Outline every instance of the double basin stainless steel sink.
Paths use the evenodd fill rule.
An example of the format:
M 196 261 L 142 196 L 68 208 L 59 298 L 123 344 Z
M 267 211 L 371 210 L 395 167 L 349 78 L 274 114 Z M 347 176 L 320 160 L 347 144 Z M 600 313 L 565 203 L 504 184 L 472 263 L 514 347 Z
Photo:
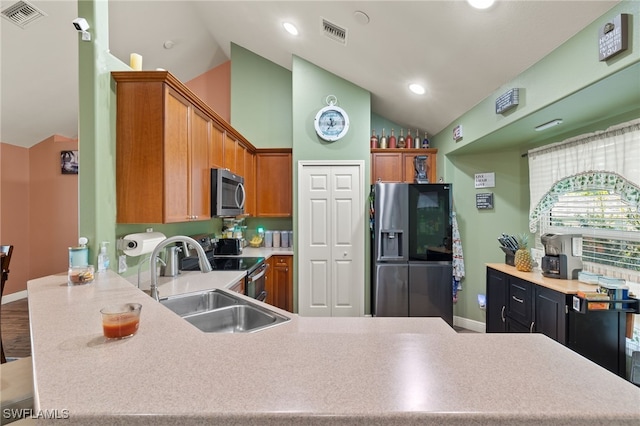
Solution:
M 269 309 L 219 289 L 199 293 L 172 296 L 159 300 L 162 304 L 204 332 L 219 333 L 248 333 L 266 329 L 287 322 L 290 318 Z

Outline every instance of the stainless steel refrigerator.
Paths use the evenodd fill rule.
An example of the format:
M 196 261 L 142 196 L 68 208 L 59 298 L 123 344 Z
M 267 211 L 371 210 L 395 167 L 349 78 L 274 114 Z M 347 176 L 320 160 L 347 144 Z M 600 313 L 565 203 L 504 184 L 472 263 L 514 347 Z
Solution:
M 452 203 L 451 184 L 428 184 L 376 183 L 372 188 L 370 199 L 371 206 L 372 260 L 372 315 L 377 316 L 408 316 L 441 317 L 453 326 L 452 263 L 452 228 L 451 209 Z

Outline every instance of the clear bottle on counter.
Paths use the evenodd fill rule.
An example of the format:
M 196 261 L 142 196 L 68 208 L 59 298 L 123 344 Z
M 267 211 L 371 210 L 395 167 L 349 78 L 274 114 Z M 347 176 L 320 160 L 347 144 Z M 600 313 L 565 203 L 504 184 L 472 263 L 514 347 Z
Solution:
M 98 255 L 97 263 L 98 271 L 99 273 L 106 272 L 109 268 L 110 264 L 110 260 L 109 255 L 107 251 L 107 246 L 108 242 L 103 241 L 100 245 L 100 251 Z

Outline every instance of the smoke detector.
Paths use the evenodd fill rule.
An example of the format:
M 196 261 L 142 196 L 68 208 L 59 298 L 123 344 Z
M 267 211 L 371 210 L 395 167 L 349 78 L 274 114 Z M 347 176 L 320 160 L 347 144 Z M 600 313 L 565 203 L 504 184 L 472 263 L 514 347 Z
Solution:
M 23 0 L 21 0 L 16 3 L 3 9 L 0 13 L 2 17 L 12 22 L 23 29 L 30 25 L 41 18 L 42 18 L 48 15 L 35 6 Z
M 347 29 L 343 28 L 338 25 L 331 22 L 323 18 L 322 21 L 322 28 L 324 35 L 336 41 L 346 45 Z

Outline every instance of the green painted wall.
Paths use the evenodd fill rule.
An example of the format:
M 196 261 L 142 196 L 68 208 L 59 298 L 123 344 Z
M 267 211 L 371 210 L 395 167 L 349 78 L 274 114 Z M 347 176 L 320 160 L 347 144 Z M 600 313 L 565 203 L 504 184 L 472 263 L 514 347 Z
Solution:
M 231 42 L 231 124 L 255 146 L 261 148 L 292 148 L 292 96 L 291 75 L 290 71 L 251 52 Z
M 294 56 L 292 67 L 293 121 L 294 219 L 298 213 L 297 193 L 298 189 L 297 167 L 300 160 L 364 160 L 365 168 L 365 200 L 369 192 L 366 188 L 369 182 L 370 170 L 370 154 L 369 141 L 371 128 L 370 121 L 371 116 L 370 93 L 363 89 L 322 69 L 300 57 Z M 337 97 L 338 105 L 346 111 L 350 120 L 350 129 L 343 139 L 332 143 L 325 142 L 315 134 L 314 120 L 318 110 L 326 106 L 326 99 L 329 94 Z M 370 298 L 368 284 L 365 290 L 365 312 L 369 314 Z M 365 270 L 365 283 L 369 283 L 369 261 L 366 255 Z M 370 252 L 368 227 L 365 231 L 365 241 L 366 253 Z M 293 293 L 297 310 L 297 282 Z M 294 236 L 298 233 L 297 224 L 294 220 Z M 363 201 L 365 209 L 368 213 L 368 205 Z M 293 274 L 297 276 L 297 263 Z M 363 226 L 368 226 L 368 221 L 364 220 Z
M 640 60 L 637 44 L 640 27 L 636 25 L 640 12 L 640 2 L 623 2 L 547 57 L 508 83 L 431 139 L 432 145 L 438 149 L 438 174 L 454 184 L 454 197 L 465 255 L 466 277 L 454 311 L 457 316 L 484 322 L 484 312 L 477 307 L 477 293 L 484 293 L 484 263 L 504 261 L 495 239 L 500 232 L 516 233 L 527 229 L 528 201 L 528 176 L 527 163 L 518 150 L 468 155 L 453 155 L 458 146 L 451 141 L 452 126 L 461 123 L 464 127 L 466 144 L 472 143 L 525 116 L 573 93 Z M 232 45 L 231 108 L 233 125 L 257 147 L 293 147 L 295 168 L 300 159 L 363 159 L 369 177 L 369 140 L 373 123 L 368 92 L 297 57 L 293 58 L 292 73 L 236 45 Z M 91 258 L 96 258 L 99 241 L 111 241 L 112 269 L 116 268 L 115 239 L 129 233 L 142 231 L 149 226 L 168 235 L 218 232 L 222 226 L 219 220 L 175 225 L 116 225 L 115 217 L 115 89 L 109 71 L 129 69 L 127 65 L 110 55 L 108 49 L 108 1 L 78 1 L 78 15 L 86 18 L 92 27 L 93 42 L 79 42 L 80 100 L 79 130 L 80 172 L 80 234 L 90 238 Z M 597 28 L 614 14 L 633 13 L 630 26 L 632 34 L 629 51 L 606 63 L 594 62 Z M 312 120 L 328 94 L 335 94 L 351 117 L 351 129 L 343 140 L 334 144 L 324 144 L 316 138 Z M 474 173 L 496 172 L 496 187 L 489 190 L 494 193 L 495 208 L 486 212 L 475 209 Z M 494 111 L 494 98 L 512 87 L 527 87 L 527 104 L 508 115 L 498 117 Z M 291 221 L 268 222 L 273 229 L 291 229 Z M 138 263 L 135 258 L 129 260 L 132 267 Z M 294 179 L 294 196 L 297 191 L 297 179 Z
M 604 15 L 539 62 L 497 90 L 438 134 L 431 138 L 432 146 L 438 149 L 438 174 L 454 184 L 454 199 L 465 259 L 466 278 L 462 281 L 463 291 L 458 294 L 458 301 L 454 308 L 454 315 L 480 322 L 485 322 L 485 312 L 478 307 L 477 293 L 485 293 L 485 263 L 504 262 L 504 255 L 498 248 L 497 238 L 500 233 L 516 234 L 528 231 L 529 190 L 528 161 L 522 157 L 517 133 L 513 140 L 514 148 L 486 153 L 463 155 L 457 155 L 456 150 L 467 145 L 476 143 L 481 144 L 494 132 L 513 123 L 619 71 L 640 60 L 640 50 L 633 42 L 640 39 L 640 28 L 634 24 L 640 16 L 640 2 L 623 2 Z M 631 22 L 630 49 L 612 60 L 603 63 L 597 61 L 597 29 L 618 13 L 632 13 Z M 526 101 L 512 113 L 501 115 L 495 114 L 495 98 L 513 87 L 526 88 Z M 474 189 L 474 173 L 495 172 L 496 188 Z M 475 193 L 494 192 L 494 210 L 478 210 L 475 206 Z M 598 129 L 638 117 L 626 113 L 598 123 Z M 463 141 L 455 143 L 452 138 L 453 127 L 459 124 L 463 125 L 464 135 Z M 577 133 L 565 135 L 562 139 L 552 138 L 545 143 L 555 142 L 596 129 L 586 130 L 582 128 Z
M 458 293 L 458 300 L 454 307 L 454 315 L 482 322 L 485 322 L 485 311 L 480 309 L 477 300 L 477 294 L 486 294 L 485 285 L 485 264 L 489 262 L 504 263 L 504 253 L 498 249 L 497 237 L 503 232 L 512 235 L 528 231 L 528 221 L 523 212 L 528 210 L 529 195 L 528 180 L 528 166 L 527 159 L 522 157 L 519 150 L 506 150 L 501 152 L 475 155 L 457 156 L 450 159 L 448 181 L 453 183 L 454 206 L 462 242 L 466 275 L 462 282 L 462 291 Z M 496 174 L 496 188 L 474 189 L 475 174 L 492 171 Z M 475 193 L 492 192 L 494 199 L 494 208 L 490 210 L 477 210 L 475 204 Z
M 446 155 L 525 117 L 548 106 L 625 68 L 640 61 L 640 50 L 634 42 L 640 39 L 640 26 L 634 25 L 640 17 L 640 1 L 624 1 L 595 21 L 548 55 L 512 80 L 506 83 L 472 109 L 461 116 L 432 138 L 432 145 L 439 149 L 439 154 Z M 597 39 L 598 29 L 619 13 L 627 13 L 633 15 L 630 20 L 629 49 L 608 61 L 598 62 Z M 495 114 L 495 98 L 514 87 L 525 89 L 524 104 L 519 105 L 511 114 Z M 464 139 L 457 143 L 452 140 L 453 127 L 462 124 L 464 131 Z

